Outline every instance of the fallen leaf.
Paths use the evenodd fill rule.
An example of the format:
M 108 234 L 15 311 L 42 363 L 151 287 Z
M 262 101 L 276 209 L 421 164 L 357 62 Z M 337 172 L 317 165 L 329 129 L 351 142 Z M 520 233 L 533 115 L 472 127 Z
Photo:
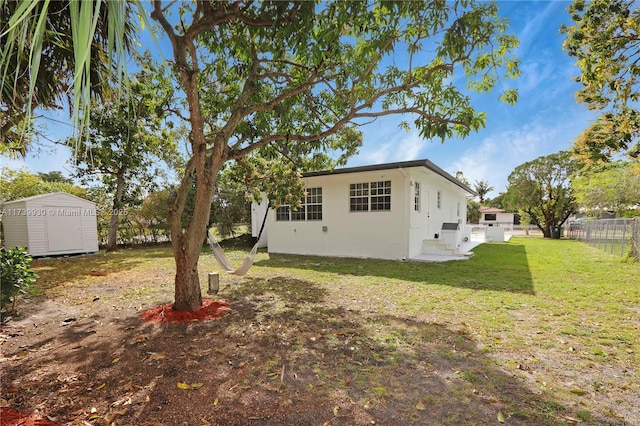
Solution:
M 340 407 L 336 405 L 335 407 L 334 405 L 333 412 L 334 416 L 337 417 L 339 413 Z
M 420 401 L 416 404 L 415 408 L 418 410 L 422 411 L 426 410 L 426 407 L 422 401 Z
M 99 390 L 105 387 L 106 385 L 106 383 L 103 383 L 97 387 L 96 390 Z
M 583 395 L 587 394 L 587 392 L 585 390 L 577 388 L 573 388 L 575 389 L 571 389 L 570 392 L 576 395 L 582 396 Z
M 500 423 L 504 423 L 505 422 L 505 418 L 503 413 L 502 412 L 498 412 L 497 418 Z
M 110 424 L 113 423 L 116 418 L 125 414 L 128 412 L 128 408 L 124 408 L 124 409 L 115 412 L 105 417 L 105 422 L 106 424 Z
M 201 387 L 205 384 L 203 383 L 194 383 L 190 384 L 191 388 L 196 388 L 196 389 Z
M 166 359 L 166 355 L 159 353 L 149 352 L 150 355 L 149 360 L 151 360 L 153 361 Z
M 183 389 L 191 389 L 191 386 L 189 384 L 182 382 L 178 382 L 177 385 L 178 388 Z
M 216 397 L 213 403 L 214 406 L 217 406 L 219 402 L 219 399 L 217 398 Z
M 112 364 L 118 363 L 120 360 L 120 359 L 121 358 L 117 357 L 112 360 Z

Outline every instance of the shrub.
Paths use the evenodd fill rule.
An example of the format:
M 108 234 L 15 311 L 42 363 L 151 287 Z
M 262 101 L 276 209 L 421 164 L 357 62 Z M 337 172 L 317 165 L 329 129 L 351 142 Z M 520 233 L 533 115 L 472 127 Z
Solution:
M 10 303 L 12 307 L 8 310 L 12 312 L 15 308 L 16 299 L 19 294 L 26 294 L 31 284 L 34 283 L 37 276 L 30 265 L 32 258 L 27 252 L 25 248 L 16 248 L 10 249 L 2 248 L 0 251 L 0 267 L 1 271 L 0 280 L 1 285 L 0 290 L 1 295 L 0 300 L 0 309 L 4 311 L 6 306 Z

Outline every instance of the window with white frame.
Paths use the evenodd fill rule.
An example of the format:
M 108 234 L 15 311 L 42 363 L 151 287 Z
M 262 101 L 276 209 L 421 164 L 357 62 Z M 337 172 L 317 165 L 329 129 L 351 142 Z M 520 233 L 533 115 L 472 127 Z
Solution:
M 291 221 L 303 221 L 306 219 L 305 210 L 305 206 L 303 203 L 299 206 L 297 206 L 291 209 Z
M 356 184 L 350 184 L 350 212 L 359 211 L 369 211 L 369 183 L 358 183 Z
M 420 210 L 420 200 L 421 202 L 420 193 L 420 182 L 415 181 L 417 182 L 414 182 L 414 210 L 417 212 L 421 211 Z
M 276 208 L 276 221 L 289 221 L 290 219 L 290 210 L 289 205 L 284 205 Z
M 378 182 L 371 182 L 370 187 L 371 197 L 370 201 L 371 207 L 371 211 L 387 211 L 391 210 L 391 181 L 382 181 Z
M 314 188 L 308 188 L 306 192 L 305 199 L 306 220 L 322 220 L 322 187 L 316 187 Z
M 351 212 L 366 211 L 387 211 L 391 210 L 391 181 L 377 181 L 375 182 L 350 184 L 349 200 Z
M 276 221 L 303 221 L 322 220 L 322 187 L 315 187 L 306 189 L 299 206 L 292 208 L 288 205 L 279 206 L 276 210 Z

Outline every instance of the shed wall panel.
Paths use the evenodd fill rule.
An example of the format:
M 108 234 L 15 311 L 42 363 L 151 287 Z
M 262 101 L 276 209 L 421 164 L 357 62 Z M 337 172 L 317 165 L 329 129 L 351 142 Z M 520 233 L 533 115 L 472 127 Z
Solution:
M 4 239 L 5 246 L 9 248 L 28 247 L 29 243 L 27 215 L 22 213 L 27 211 L 24 202 L 17 201 L 10 203 L 6 203 L 3 207 L 4 212 L 2 220 L 3 223 Z

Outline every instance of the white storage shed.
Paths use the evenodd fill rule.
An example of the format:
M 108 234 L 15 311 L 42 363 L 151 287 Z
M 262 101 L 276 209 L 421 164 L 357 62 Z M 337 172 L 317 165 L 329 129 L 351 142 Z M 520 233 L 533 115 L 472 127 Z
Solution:
M 70 254 L 90 253 L 98 251 L 97 219 L 95 203 L 64 192 L 43 194 L 4 203 L 1 208 L 4 237 L 4 243 L 6 247 L 26 247 L 31 256 L 44 256 Z

